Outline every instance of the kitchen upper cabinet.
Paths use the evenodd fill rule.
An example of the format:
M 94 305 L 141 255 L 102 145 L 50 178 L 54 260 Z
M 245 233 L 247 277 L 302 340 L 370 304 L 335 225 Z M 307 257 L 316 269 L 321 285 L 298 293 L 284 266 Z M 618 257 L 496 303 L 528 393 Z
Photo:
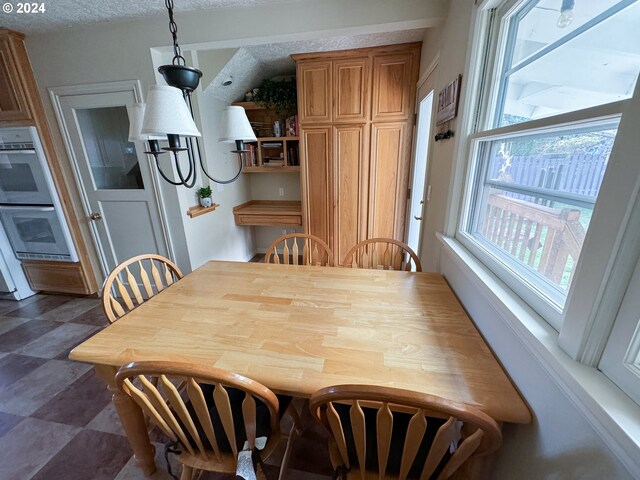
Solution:
M 306 232 L 317 236 L 330 243 L 332 212 L 334 204 L 332 200 L 331 183 L 331 126 L 305 128 L 303 125 L 300 132 L 301 144 L 301 167 L 305 173 L 302 178 L 303 212 L 303 225 Z
M 18 33 L 0 29 L 0 122 L 10 123 L 18 125 L 27 125 L 33 123 L 33 115 L 30 109 L 25 88 L 21 79 L 21 72 L 24 67 L 23 63 L 28 61 L 23 44 L 24 36 Z
M 308 123 L 331 123 L 332 115 L 332 67 L 331 62 L 323 61 L 325 62 L 311 62 L 303 65 L 299 65 L 297 73 L 298 85 L 298 109 L 299 121 L 301 124 Z
M 386 121 L 407 120 L 414 109 L 413 100 L 415 96 L 414 64 L 415 56 L 409 53 L 404 54 L 393 54 L 376 56 L 373 60 L 373 81 L 372 122 Z
M 335 202 L 338 207 L 334 211 L 334 240 L 333 245 L 336 263 L 341 264 L 348 250 L 362 239 L 366 238 L 367 230 L 369 160 L 368 147 L 368 125 L 340 125 L 333 128 L 333 141 L 334 149 L 332 169 L 334 173 L 333 185 Z
M 335 102 L 333 120 L 334 123 L 346 122 L 366 122 L 369 114 L 370 71 L 371 60 L 367 57 L 354 59 L 339 60 L 333 61 L 333 70 L 334 94 Z

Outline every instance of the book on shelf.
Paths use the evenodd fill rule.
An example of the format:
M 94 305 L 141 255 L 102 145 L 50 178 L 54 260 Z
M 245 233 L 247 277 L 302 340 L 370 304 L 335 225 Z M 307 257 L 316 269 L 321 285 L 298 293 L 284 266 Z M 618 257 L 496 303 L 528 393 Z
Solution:
M 283 144 L 282 141 L 272 141 L 270 142 L 264 142 L 260 145 L 265 148 L 282 148 Z
M 257 162 L 256 145 L 252 144 L 246 144 L 245 147 L 249 151 L 241 154 L 242 156 L 244 166 L 256 166 Z

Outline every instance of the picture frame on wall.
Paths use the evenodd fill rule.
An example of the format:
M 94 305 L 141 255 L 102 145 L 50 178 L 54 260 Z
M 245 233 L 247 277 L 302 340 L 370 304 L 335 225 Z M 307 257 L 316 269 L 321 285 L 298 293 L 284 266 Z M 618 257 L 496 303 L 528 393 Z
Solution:
M 458 75 L 457 78 L 439 92 L 438 97 L 436 116 L 436 125 L 439 125 L 453 119 L 457 116 L 457 112 L 460 93 L 461 75 Z

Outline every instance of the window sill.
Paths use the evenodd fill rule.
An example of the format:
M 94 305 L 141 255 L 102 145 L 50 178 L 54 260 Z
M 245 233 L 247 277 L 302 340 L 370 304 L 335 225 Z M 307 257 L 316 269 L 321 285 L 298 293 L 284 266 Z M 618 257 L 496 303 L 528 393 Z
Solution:
M 562 351 L 558 345 L 558 333 L 483 265 L 455 239 L 438 234 L 438 237 L 451 259 L 468 274 L 468 279 L 476 285 L 500 313 L 499 318 L 520 340 L 538 360 L 543 369 L 547 372 L 565 394 L 576 406 L 616 456 L 635 477 L 640 479 L 640 407 L 598 370 L 575 361 Z

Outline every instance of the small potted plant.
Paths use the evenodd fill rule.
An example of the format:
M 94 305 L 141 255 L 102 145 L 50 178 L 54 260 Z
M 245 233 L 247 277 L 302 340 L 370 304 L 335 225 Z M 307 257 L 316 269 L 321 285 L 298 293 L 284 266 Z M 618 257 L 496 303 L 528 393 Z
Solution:
M 203 187 L 199 189 L 198 189 L 197 193 L 199 197 L 199 202 L 202 207 L 206 208 L 211 207 L 212 203 L 212 197 L 211 199 L 212 192 L 211 188 L 207 186 L 208 187 Z

